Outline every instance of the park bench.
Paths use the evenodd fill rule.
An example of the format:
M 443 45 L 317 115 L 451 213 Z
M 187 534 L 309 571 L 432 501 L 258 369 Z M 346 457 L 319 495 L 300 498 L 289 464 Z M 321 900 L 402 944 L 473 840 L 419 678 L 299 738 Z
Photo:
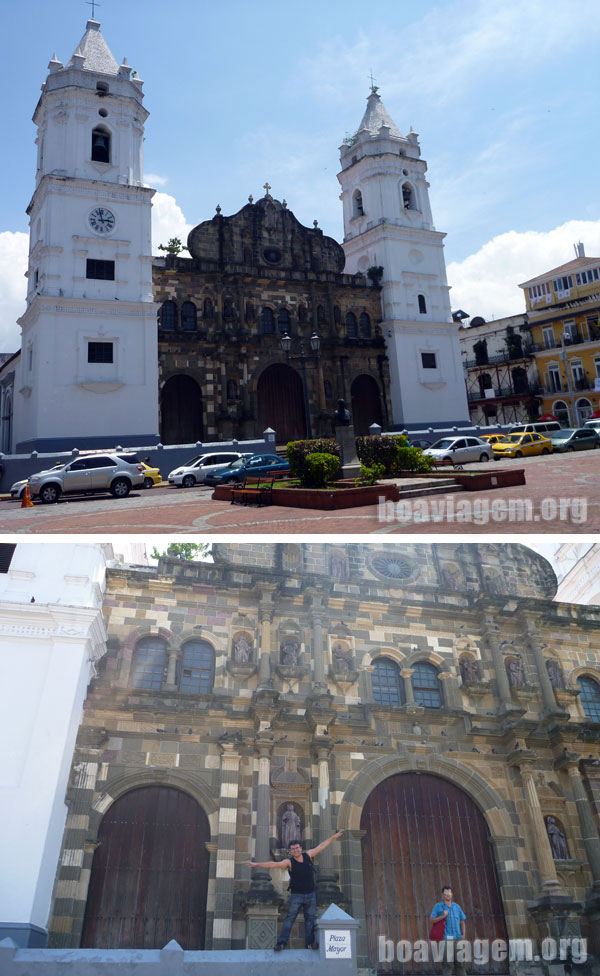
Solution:
M 256 503 L 260 505 L 271 503 L 271 499 L 273 484 L 275 479 L 273 477 L 269 478 L 255 476 L 246 478 L 243 483 L 232 488 L 231 500 L 231 504 L 238 503 L 245 504 Z

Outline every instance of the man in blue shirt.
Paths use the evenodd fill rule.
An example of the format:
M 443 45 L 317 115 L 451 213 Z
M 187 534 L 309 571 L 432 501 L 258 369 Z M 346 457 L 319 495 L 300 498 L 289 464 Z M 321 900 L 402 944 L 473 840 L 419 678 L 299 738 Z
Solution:
M 463 963 L 455 960 L 455 945 L 449 946 L 449 942 L 465 939 L 466 926 L 465 928 L 466 915 L 458 904 L 453 902 L 452 888 L 445 885 L 442 889 L 442 901 L 435 904 L 430 916 L 432 920 L 446 919 L 444 934 L 445 950 L 442 962 L 442 976 L 449 976 L 453 973 L 457 976 L 466 976 L 466 971 Z M 448 958 L 451 953 L 452 959 Z

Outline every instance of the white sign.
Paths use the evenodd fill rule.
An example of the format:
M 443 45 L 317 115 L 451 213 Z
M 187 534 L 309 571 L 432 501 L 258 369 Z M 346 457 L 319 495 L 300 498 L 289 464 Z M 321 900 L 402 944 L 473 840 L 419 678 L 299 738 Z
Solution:
M 350 930 L 325 930 L 324 934 L 325 944 L 325 959 L 331 959 L 352 958 L 351 947 L 351 934 Z

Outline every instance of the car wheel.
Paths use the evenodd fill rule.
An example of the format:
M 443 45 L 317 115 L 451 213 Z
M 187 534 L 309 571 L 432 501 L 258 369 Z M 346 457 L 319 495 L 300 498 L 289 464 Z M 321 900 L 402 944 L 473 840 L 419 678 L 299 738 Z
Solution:
M 567 451 L 572 452 L 574 451 L 574 447 L 573 446 L 569 446 L 567 449 Z
M 489 455 L 485 453 L 482 453 L 479 458 L 479 460 L 481 463 L 489 461 Z
M 544 447 L 542 450 L 542 455 L 548 455 L 550 452 L 548 448 Z
M 196 483 L 196 478 L 192 475 L 186 475 L 182 480 L 182 486 L 185 488 L 193 487 Z
M 516 451 L 514 456 L 516 457 L 514 458 L 519 458 L 523 457 L 523 452 L 521 451 Z
M 114 498 L 126 498 L 129 494 L 131 489 L 131 485 L 129 481 L 125 479 L 117 479 L 112 484 L 110 490 Z
M 152 488 L 154 483 L 153 482 L 152 478 L 148 477 L 145 477 L 144 480 L 143 487 L 147 489 Z
M 232 477 L 227 479 L 223 482 L 226 485 L 235 485 L 239 482 L 236 478 Z
M 50 484 L 43 486 L 39 493 L 39 496 L 43 504 L 48 504 L 57 502 L 58 498 L 60 497 L 61 491 L 57 485 Z

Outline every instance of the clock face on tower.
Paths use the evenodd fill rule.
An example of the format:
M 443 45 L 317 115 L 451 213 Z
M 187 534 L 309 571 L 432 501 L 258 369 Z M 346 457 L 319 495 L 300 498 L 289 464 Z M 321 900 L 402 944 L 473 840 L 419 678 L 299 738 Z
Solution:
M 105 235 L 111 233 L 115 227 L 116 220 L 114 214 L 108 209 L 104 207 L 96 207 L 89 215 L 88 220 L 90 227 L 95 233 Z

